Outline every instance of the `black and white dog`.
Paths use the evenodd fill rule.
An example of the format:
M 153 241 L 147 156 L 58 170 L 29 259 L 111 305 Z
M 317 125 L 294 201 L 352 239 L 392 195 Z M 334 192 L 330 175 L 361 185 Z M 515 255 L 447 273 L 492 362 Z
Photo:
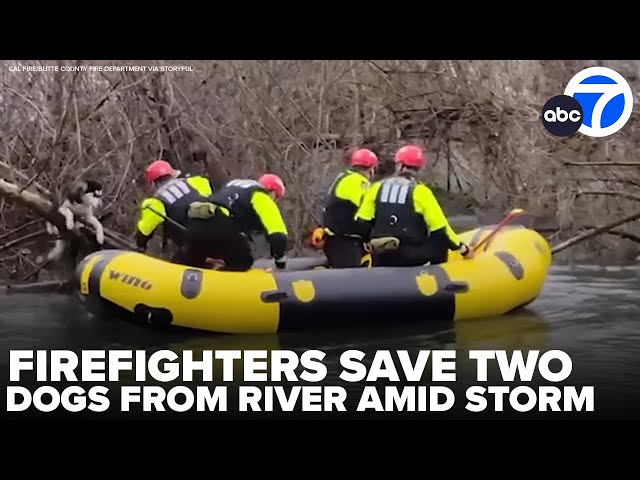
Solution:
M 79 218 L 84 220 L 89 224 L 94 227 L 96 234 L 96 240 L 99 245 L 104 244 L 104 230 L 102 225 L 98 218 L 99 211 L 102 206 L 102 183 L 92 180 L 76 182 L 67 193 L 64 200 L 57 210 L 64 216 L 66 221 L 66 227 L 69 231 L 82 226 L 82 222 L 75 220 Z M 58 261 L 67 248 L 67 241 L 61 237 L 57 227 L 47 221 L 46 228 L 48 233 L 56 237 L 54 248 L 47 254 L 46 261 Z

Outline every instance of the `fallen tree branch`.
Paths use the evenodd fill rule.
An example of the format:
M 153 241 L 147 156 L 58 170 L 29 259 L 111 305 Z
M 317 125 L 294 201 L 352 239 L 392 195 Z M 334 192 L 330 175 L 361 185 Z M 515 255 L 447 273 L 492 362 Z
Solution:
M 0 236 L 0 240 L 2 240 L 20 232 L 40 222 L 42 220 L 40 219 L 36 219 L 38 220 L 33 220 L 24 224 L 20 225 L 20 226 L 1 235 Z
M 38 272 L 44 268 L 44 265 L 39 265 L 33 261 L 28 256 L 21 252 L 19 252 L 21 259 L 30 265 L 35 269 L 32 273 L 27 275 L 23 277 L 23 281 L 35 275 L 36 277 Z
M 52 224 L 56 226 L 63 235 L 71 235 L 86 242 L 89 240 L 78 230 L 67 231 L 64 217 L 53 208 L 53 204 L 48 200 L 39 195 L 28 190 L 21 191 L 19 186 L 0 178 L 0 197 L 6 197 L 15 201 L 20 204 L 25 206 Z M 131 242 L 124 242 L 122 239 L 118 238 L 118 234 L 105 228 L 105 248 L 135 249 L 135 245 Z M 95 231 L 92 226 L 84 222 L 83 219 L 77 219 L 83 222 L 89 230 L 95 234 Z
M 555 254 L 578 243 L 591 238 L 597 235 L 608 231 L 623 224 L 636 220 L 640 218 L 640 210 L 630 215 L 589 231 L 578 235 L 551 248 L 551 253 Z
M 577 196 L 582 195 L 600 195 L 617 196 L 637 201 L 640 201 L 640 195 L 630 193 L 626 192 L 622 192 L 610 190 L 576 190 L 575 192 Z
M 27 189 L 33 184 L 34 184 L 38 177 L 42 174 L 44 170 L 43 169 L 39 169 L 27 182 L 26 184 L 22 186 L 20 191 L 23 191 Z
M 632 241 L 636 243 L 640 243 L 640 236 L 621 230 L 610 230 L 606 232 L 605 233 L 621 237 L 622 238 Z
M 612 229 L 602 233 L 620 237 L 640 244 L 640 236 L 631 233 L 623 230 Z M 560 231 L 561 229 L 557 227 L 545 227 L 540 229 L 535 229 L 540 233 L 555 233 Z M 580 231 L 589 230 L 596 228 L 598 228 L 594 226 L 583 226 L 576 229 Z
M 575 179 L 576 182 L 589 182 L 612 183 L 620 183 L 634 186 L 635 187 L 640 187 L 640 182 L 636 181 L 636 180 L 624 178 L 625 179 L 615 178 L 606 178 L 584 177 L 580 177 Z
M 640 162 L 577 162 L 565 161 L 563 165 L 576 166 L 640 166 Z
M 71 290 L 72 283 L 68 281 L 56 280 L 49 281 L 26 284 L 10 284 L 4 285 L 0 288 L 4 288 L 7 294 L 24 293 L 70 293 L 72 289 Z
M 49 265 L 51 261 L 44 257 L 42 263 L 37 264 L 31 263 L 34 268 L 32 271 L 26 273 L 20 280 L 20 282 L 24 282 L 28 280 L 33 277 L 38 277 L 39 273 L 43 270 Z
M 0 246 L 0 252 L 10 248 L 18 246 L 22 244 L 27 243 L 36 239 L 48 233 L 45 229 L 41 229 L 41 230 L 27 234 L 23 236 L 16 239 L 10 241 Z
M 110 237 L 114 242 L 118 242 L 122 244 L 127 246 L 128 249 L 136 250 L 136 245 L 126 237 L 118 232 L 110 230 L 108 234 Z M 105 238 L 107 234 L 105 230 Z
M 25 182 L 25 184 L 29 184 L 31 181 L 30 186 L 35 190 L 41 195 L 49 199 L 52 198 L 52 193 L 37 182 L 36 183 L 35 178 L 30 178 L 22 172 L 14 168 L 6 162 L 0 161 L 0 176 L 10 182 L 14 179 L 19 179 Z
M 52 203 L 38 194 L 32 192 L 28 190 L 20 191 L 20 186 L 0 178 L 0 197 L 7 197 L 31 209 L 40 216 L 59 228 L 63 231 L 66 230 L 64 219 L 62 216 L 54 212 Z

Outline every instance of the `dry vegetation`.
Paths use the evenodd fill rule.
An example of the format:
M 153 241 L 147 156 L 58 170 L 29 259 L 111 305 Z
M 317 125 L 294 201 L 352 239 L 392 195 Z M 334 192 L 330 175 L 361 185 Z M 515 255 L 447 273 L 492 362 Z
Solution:
M 579 135 L 563 140 L 547 135 L 539 121 L 539 109 L 549 97 L 561 93 L 567 81 L 584 66 L 603 65 L 617 69 L 636 88 L 640 62 L 599 61 L 280 61 L 0 62 L 0 173 L 1 178 L 38 193 L 48 190 L 56 200 L 64 188 L 79 177 L 99 177 L 105 183 L 105 201 L 112 215 L 105 225 L 127 237 L 132 232 L 137 204 L 144 194 L 139 180 L 145 164 L 162 156 L 184 171 L 207 172 L 216 185 L 230 177 L 254 176 L 268 170 L 282 175 L 290 192 L 282 207 L 292 235 L 293 247 L 299 252 L 307 228 L 317 222 L 324 192 L 342 166 L 346 150 L 355 145 L 368 145 L 384 159 L 380 174 L 390 171 L 393 150 L 404 142 L 419 142 L 431 151 L 431 162 L 423 177 L 453 200 L 443 202 L 449 214 L 460 213 L 470 205 L 477 213 L 500 212 L 516 206 L 526 209 L 554 244 L 586 227 L 599 225 L 640 208 L 640 174 L 638 165 L 598 165 L 594 162 L 633 162 L 639 144 L 637 111 L 623 130 L 607 139 L 592 139 Z M 0 198 L 0 277 L 23 278 L 34 270 L 33 258 L 49 247 L 41 218 L 6 198 Z M 574 259 L 593 258 L 594 253 L 622 261 L 638 256 L 639 225 L 634 221 L 619 228 L 614 235 L 601 236 L 572 251 Z M 71 66 L 92 65 L 192 65 L 194 72 L 13 72 L 8 68 L 19 64 Z

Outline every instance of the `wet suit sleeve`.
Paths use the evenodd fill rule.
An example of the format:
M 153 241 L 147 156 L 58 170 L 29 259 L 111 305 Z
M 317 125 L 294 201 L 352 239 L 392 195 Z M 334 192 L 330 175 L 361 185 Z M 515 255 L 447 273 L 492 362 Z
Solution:
M 135 235 L 136 239 L 136 245 L 140 248 L 146 248 L 146 245 L 158 226 L 162 224 L 164 220 L 163 217 L 153 212 L 150 208 L 163 215 L 166 215 L 166 211 L 162 202 L 156 198 L 148 198 L 142 201 L 139 218 L 137 222 Z
M 254 210 L 261 222 L 265 231 L 267 240 L 271 248 L 271 255 L 276 259 L 284 256 L 287 248 L 288 232 L 280 211 L 276 203 L 268 194 L 257 190 L 252 196 L 251 203 Z
M 335 194 L 337 198 L 349 201 L 359 208 L 363 200 L 364 196 L 370 185 L 366 178 L 361 175 L 355 174 L 351 174 L 340 181 L 336 188 Z
M 208 197 L 212 195 L 213 191 L 211 185 L 209 181 L 206 177 L 200 176 L 195 176 L 186 178 L 186 182 L 203 196 Z
M 381 185 L 381 182 L 376 182 L 364 193 L 362 201 L 359 208 L 356 213 L 355 217 L 357 230 L 365 242 L 369 241 L 374 218 L 375 218 L 376 204 L 377 195 Z
M 414 190 L 414 203 L 415 209 L 418 213 L 422 214 L 426 224 L 431 232 L 431 236 L 435 239 L 442 236 L 442 240 L 447 242 L 450 250 L 458 250 L 461 244 L 460 240 L 449 224 L 441 207 L 430 188 L 423 184 L 419 184 Z

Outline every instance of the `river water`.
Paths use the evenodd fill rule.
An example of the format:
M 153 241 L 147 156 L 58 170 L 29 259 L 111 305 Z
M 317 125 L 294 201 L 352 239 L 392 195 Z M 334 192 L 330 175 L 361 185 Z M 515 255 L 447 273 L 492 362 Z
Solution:
M 248 336 L 215 335 L 188 331 L 160 331 L 114 319 L 110 321 L 93 317 L 74 296 L 24 294 L 0 295 L 0 365 L 4 393 L 8 377 L 9 349 L 140 349 L 157 350 L 166 348 L 174 350 L 231 349 L 290 349 L 300 354 L 307 349 L 317 349 L 326 353 L 324 363 L 329 371 L 323 384 L 344 386 L 350 397 L 358 399 L 365 382 L 346 383 L 337 378 L 341 371 L 340 354 L 346 350 L 357 349 L 366 354 L 363 364 L 368 365 L 377 350 L 408 350 L 414 359 L 419 350 L 456 349 L 458 383 L 451 387 L 456 396 L 455 407 L 447 413 L 421 412 L 434 418 L 456 415 L 465 418 L 490 418 L 490 414 L 472 413 L 465 410 L 465 388 L 472 385 L 491 385 L 493 381 L 480 382 L 475 377 L 475 364 L 467 358 L 469 350 L 487 349 L 508 350 L 562 350 L 572 358 L 573 371 L 563 385 L 594 386 L 594 412 L 574 412 L 575 418 L 640 418 L 640 269 L 628 267 L 553 266 L 541 296 L 524 310 L 499 318 L 492 318 L 446 325 L 362 331 L 347 330 L 314 333 Z M 490 380 L 497 377 L 497 366 L 490 362 Z M 518 417 L 524 414 L 505 411 L 497 415 Z M 548 416 L 559 418 L 567 414 L 554 412 Z M 514 382 L 512 386 L 536 384 Z M 422 385 L 431 385 L 428 377 Z M 372 417 L 383 415 L 373 411 Z

